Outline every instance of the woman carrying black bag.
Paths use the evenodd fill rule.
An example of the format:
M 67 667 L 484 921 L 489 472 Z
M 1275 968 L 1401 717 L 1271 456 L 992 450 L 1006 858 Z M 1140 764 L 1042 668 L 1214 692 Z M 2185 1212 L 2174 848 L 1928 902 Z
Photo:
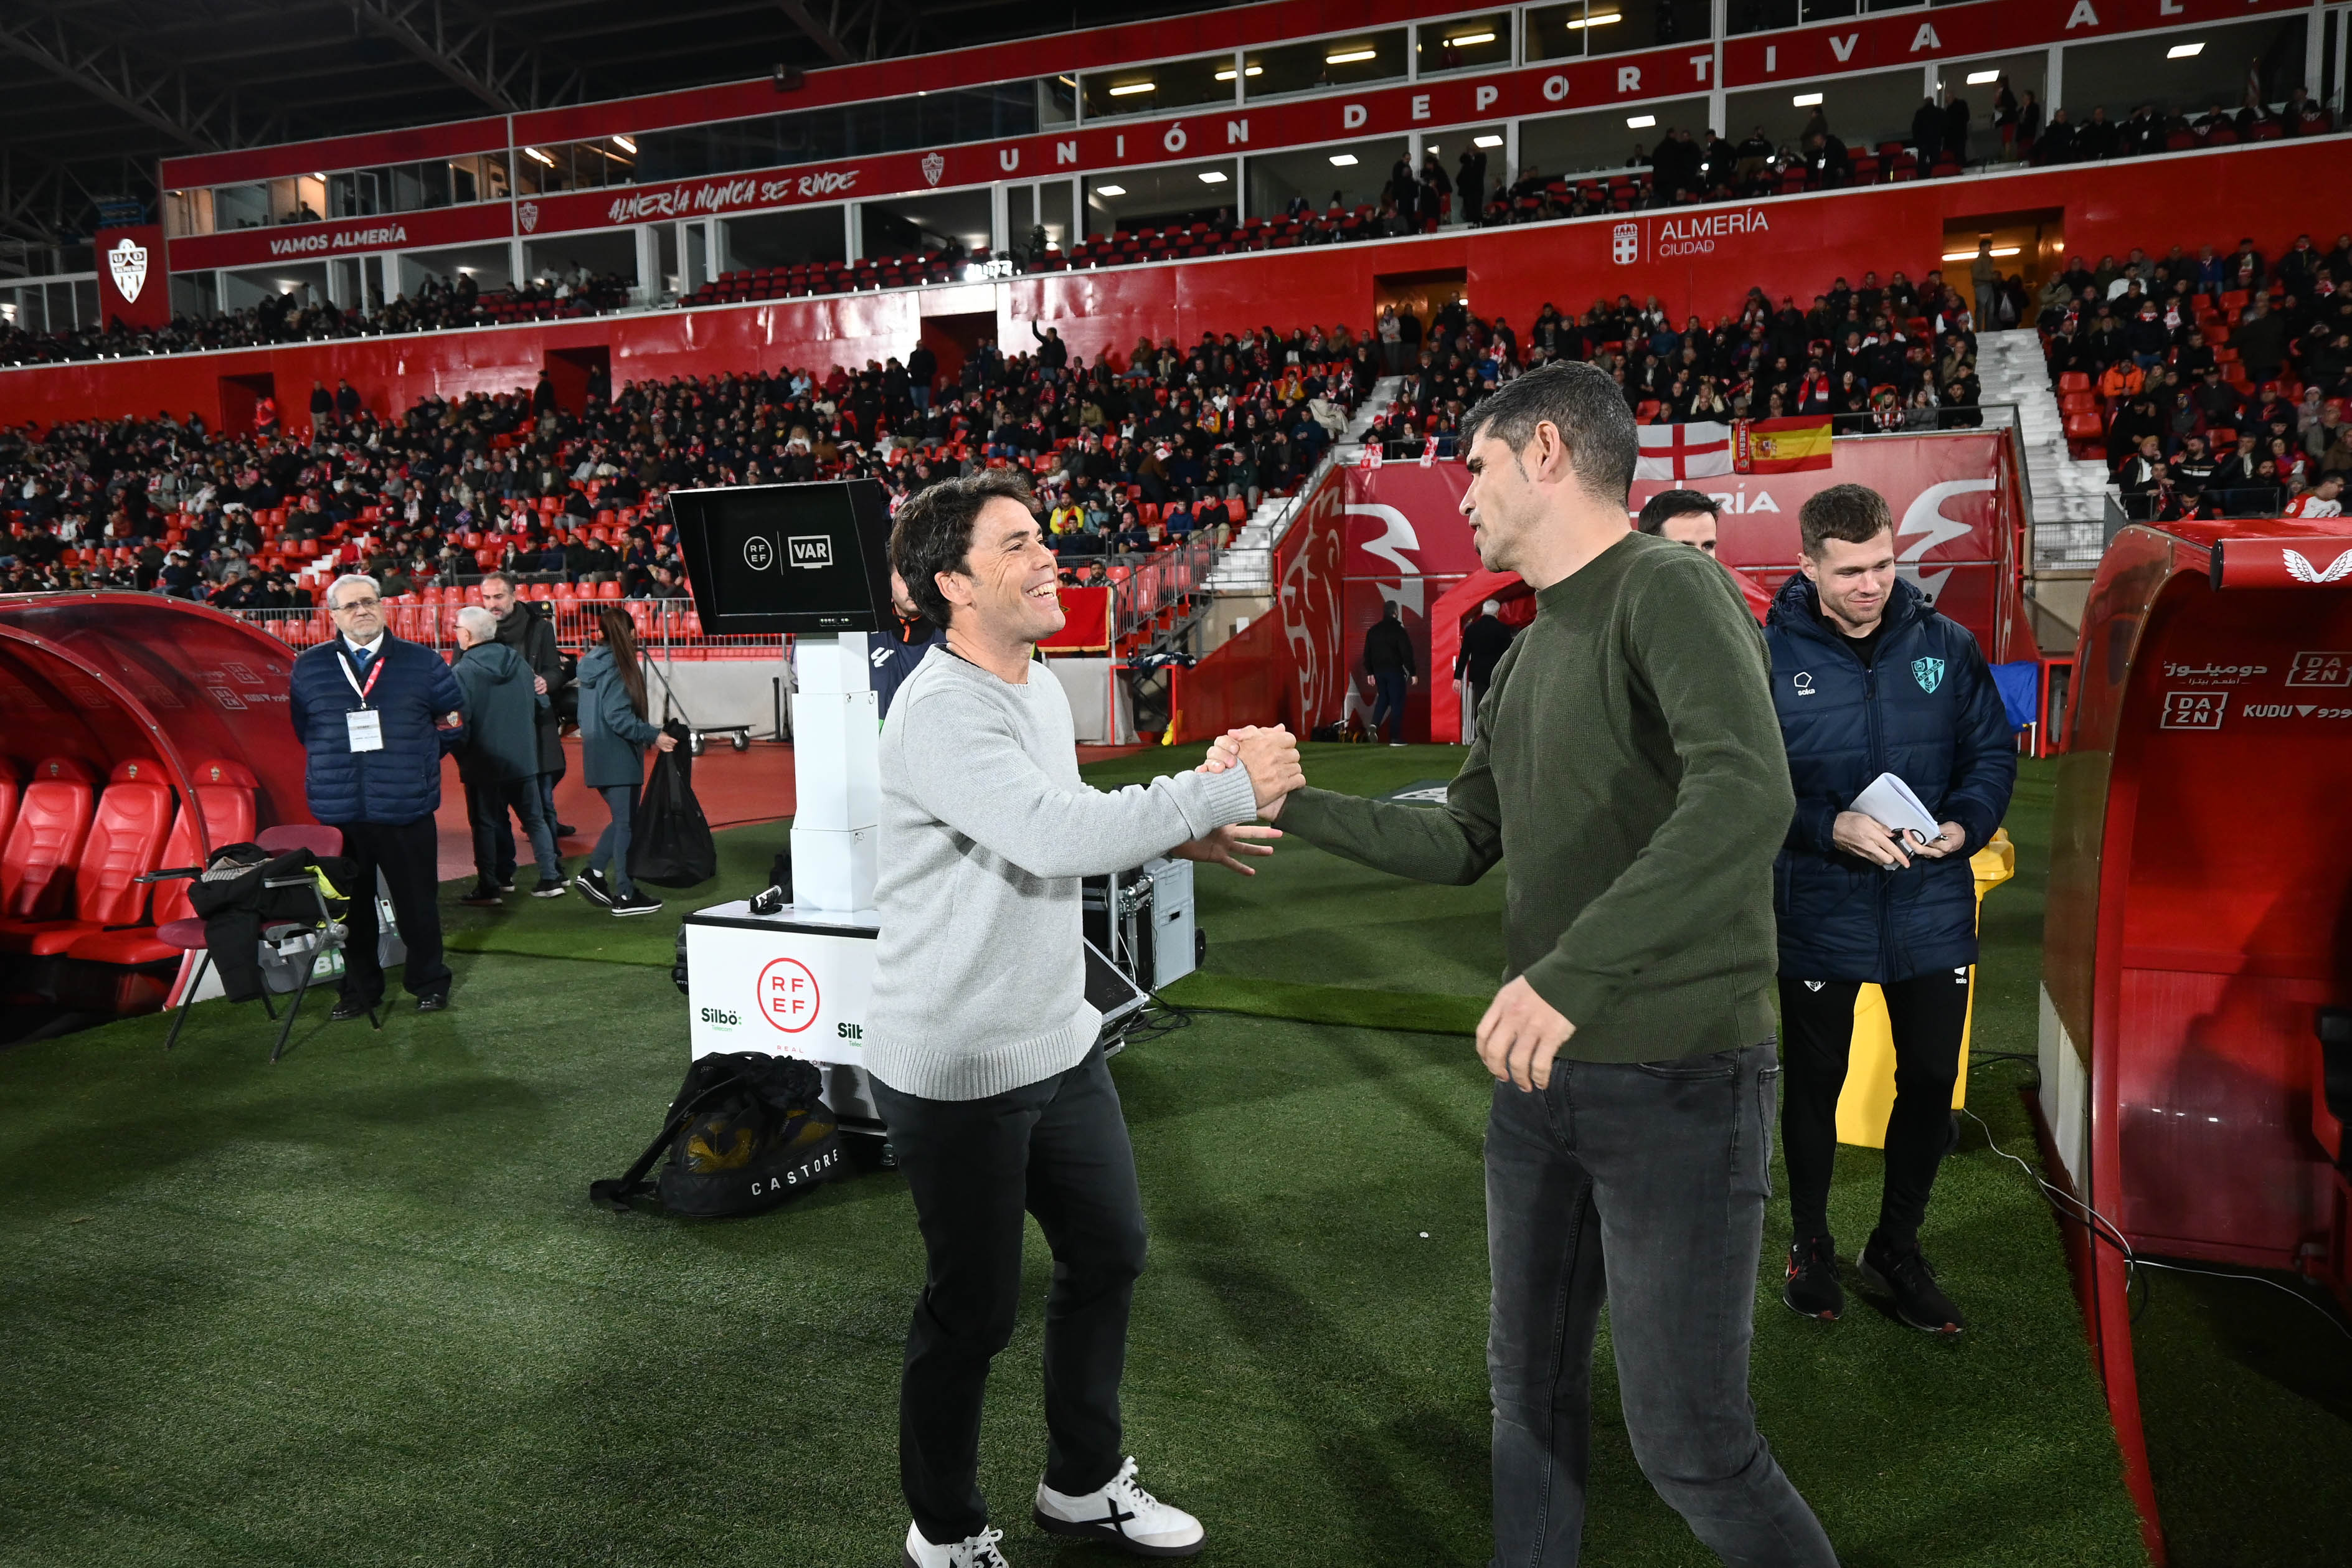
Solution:
M 620 916 L 651 913 L 663 906 L 635 888 L 628 870 L 632 822 L 645 773 L 644 752 L 647 743 L 667 753 L 677 742 L 648 719 L 646 690 L 633 622 L 619 607 L 606 604 L 598 610 L 602 643 L 586 653 L 580 662 L 578 710 L 584 782 L 604 800 L 610 817 L 575 884 L 585 897 Z

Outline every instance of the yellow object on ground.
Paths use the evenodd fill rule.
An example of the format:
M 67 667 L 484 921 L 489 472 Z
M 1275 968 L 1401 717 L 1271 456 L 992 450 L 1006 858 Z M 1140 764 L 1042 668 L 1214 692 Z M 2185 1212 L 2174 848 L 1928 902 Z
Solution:
M 1895 1059 L 1888 1013 L 1879 986 L 1866 984 L 1858 991 L 1848 1070 L 1837 1110 L 1837 1139 L 1843 1144 L 1882 1149 L 1895 1096 Z M 2003 828 L 1970 859 L 1979 911 L 1986 892 L 2014 876 L 2016 848 Z M 1952 1106 L 1957 1110 L 1965 1105 L 1968 1076 L 1965 1067 L 1973 1026 L 1973 969 L 1969 1017 L 1960 1044 L 1962 1068 L 1957 1076 Z

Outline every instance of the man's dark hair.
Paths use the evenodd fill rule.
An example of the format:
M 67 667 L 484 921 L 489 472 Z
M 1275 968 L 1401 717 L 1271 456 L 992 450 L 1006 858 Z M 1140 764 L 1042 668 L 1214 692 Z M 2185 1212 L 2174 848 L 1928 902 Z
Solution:
M 1480 402 L 1465 419 L 1459 445 L 1465 449 L 1483 436 L 1498 439 L 1516 453 L 1523 452 L 1541 422 L 1551 422 L 1559 432 L 1570 463 L 1587 496 L 1624 508 L 1640 449 L 1636 426 L 1622 391 L 1612 376 L 1591 363 L 1558 361 L 1511 380 Z
M 1880 493 L 1864 485 L 1849 483 L 1828 487 L 1801 503 L 1800 517 L 1801 551 L 1809 557 L 1818 557 L 1822 542 L 1830 539 L 1864 544 L 1895 526 L 1890 506 Z
M 1685 489 L 1660 491 L 1644 504 L 1638 520 L 1639 531 L 1660 535 L 1665 522 L 1675 518 L 1701 512 L 1719 520 L 1720 507 L 1713 499 L 1705 493 Z
M 894 520 L 889 544 L 890 561 L 907 585 L 908 595 L 924 618 L 943 628 L 950 624 L 951 605 L 937 585 L 936 575 L 943 571 L 969 574 L 969 556 L 973 525 L 982 509 L 992 499 L 1009 499 L 1034 511 L 1035 501 L 1027 482 L 1017 469 L 999 468 L 935 483 L 903 503 Z

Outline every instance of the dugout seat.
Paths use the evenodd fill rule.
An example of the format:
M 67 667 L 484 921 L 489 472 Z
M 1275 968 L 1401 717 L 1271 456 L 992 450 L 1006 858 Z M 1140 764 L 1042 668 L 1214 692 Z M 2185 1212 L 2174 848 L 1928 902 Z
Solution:
M 189 801 L 181 802 L 155 868 L 195 868 L 204 865 L 208 850 L 254 839 L 257 779 L 242 763 L 216 761 L 200 764 L 194 769 L 194 805 L 205 829 L 199 836 Z M 180 922 L 194 926 L 194 948 L 203 946 L 202 921 L 195 919 L 190 903 L 191 880 L 178 879 L 156 883 L 151 923 L 126 930 L 85 932 L 65 949 L 66 956 L 76 961 L 128 965 L 142 964 L 177 957 L 190 946 L 173 938 L 188 934 Z
M 15 819 L 0 849 L 0 920 L 41 921 L 54 918 L 64 907 L 71 884 L 71 867 L 87 834 L 96 796 L 95 777 L 85 764 L 69 758 L 51 758 L 41 761 L 16 799 Z
M 172 823 L 173 795 L 161 764 L 150 757 L 118 763 L 90 813 L 70 878 L 70 914 L 58 918 L 13 916 L 0 920 L 0 952 L 45 957 L 62 955 L 80 938 L 100 934 L 106 928 L 142 925 L 148 902 L 148 887 L 136 880 L 156 865 Z M 53 910 L 65 906 L 61 896 L 46 900 Z M 65 893 L 53 878 L 51 891 Z

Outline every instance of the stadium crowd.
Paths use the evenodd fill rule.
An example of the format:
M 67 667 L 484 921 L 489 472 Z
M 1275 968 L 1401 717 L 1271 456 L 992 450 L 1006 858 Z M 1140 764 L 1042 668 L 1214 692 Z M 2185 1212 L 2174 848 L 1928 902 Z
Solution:
M 310 425 L 231 436 L 208 430 L 200 416 L 68 424 L 0 437 L 0 590 L 20 592 L 101 587 L 162 592 L 238 608 L 300 607 L 308 600 L 285 570 L 289 552 L 343 542 L 390 596 L 498 569 L 534 582 L 615 582 L 629 598 L 681 597 L 684 570 L 654 505 L 670 488 L 872 476 L 901 500 L 939 479 L 999 462 L 1035 473 L 1061 553 L 1074 558 L 1146 550 L 1235 521 L 1237 511 L 1304 479 L 1339 433 L 1373 368 L 1363 342 L 1344 330 L 1206 337 L 1192 349 L 1139 342 L 1121 369 L 1072 354 L 1049 330 L 1031 351 L 1006 354 L 986 344 L 947 380 L 928 349 L 857 372 L 785 369 L 610 386 L 593 376 L 582 412 L 563 410 L 545 377 L 534 391 L 424 401 L 390 422 L 320 390 Z
M 1840 276 L 1805 309 L 1786 295 L 1776 304 L 1759 289 L 1751 289 L 1737 312 L 1708 321 L 1693 315 L 1675 325 L 1657 298 L 1597 300 L 1580 316 L 1546 303 L 1523 338 L 1505 319 L 1480 320 L 1457 302 L 1439 308 L 1426 332 L 1409 312 L 1385 310 L 1377 327 L 1385 366 L 1405 377 L 1398 396 L 1374 427 L 1389 456 L 1412 456 L 1434 439 L 1439 456 L 1451 455 L 1464 416 L 1493 387 L 1535 365 L 1564 360 L 1587 360 L 1612 374 L 1642 424 L 1826 416 L 1843 432 L 1950 428 L 1981 422 L 1974 318 L 1969 305 L 1936 270 L 1915 283 L 1900 269 L 1883 280 L 1874 269 L 1854 284 Z M 2022 300 L 2022 280 L 2011 277 L 1999 287 Z
M 428 278 L 414 298 L 403 294 L 373 311 L 340 308 L 308 290 L 267 295 L 254 307 L 207 316 L 175 314 L 169 325 L 154 330 L 132 329 L 120 322 L 57 332 L 36 331 L 13 325 L 0 327 L 0 365 L 36 364 L 481 327 L 513 321 L 604 314 L 626 304 L 630 285 L 615 276 L 582 272 L 558 279 L 535 280 L 517 289 L 483 293 L 471 274 Z
M 1827 415 L 1841 431 L 1951 428 L 1980 422 L 1977 324 L 2040 326 L 2079 454 L 2098 446 L 2125 491 L 2193 510 L 2200 496 L 2276 487 L 2275 505 L 2352 468 L 2352 234 L 2324 252 L 2306 237 L 2274 260 L 2252 248 L 2074 259 L 2036 295 L 1986 259 L 1957 283 L 1939 270 L 1837 279 L 1806 306 L 1752 289 L 1735 313 L 1674 323 L 1656 298 L 1599 300 L 1574 316 L 1547 303 L 1525 330 L 1446 301 L 1427 321 L 1391 306 L 1370 328 L 1206 334 L 1192 346 L 1147 340 L 1088 363 L 1049 328 L 1015 353 L 984 344 L 947 377 L 929 347 L 861 370 L 781 370 L 611 385 L 592 376 L 583 410 L 560 408 L 552 387 L 420 403 L 395 420 L 378 420 L 351 391 L 314 390 L 308 426 L 267 409 L 251 435 L 213 433 L 197 416 L 75 424 L 0 437 L 0 592 L 106 587 L 161 592 L 247 608 L 299 608 L 308 599 L 290 571 L 305 541 L 341 544 L 394 595 L 498 569 L 543 583 L 615 583 L 632 599 L 682 596 L 684 574 L 656 503 L 671 487 L 874 476 L 900 500 L 940 479 L 1005 462 L 1032 473 L 1057 552 L 1076 566 L 1219 533 L 1308 476 L 1380 377 L 1398 377 L 1396 395 L 1366 432 L 1391 456 L 1450 455 L 1464 417 L 1492 389 L 1539 364 L 1572 358 L 1606 369 L 1644 424 Z
M 2078 458 L 2105 458 L 2132 510 L 2149 516 L 2279 511 L 2315 489 L 2325 474 L 2352 475 L 2352 293 L 2337 281 L 2352 279 L 2352 233 L 2324 251 L 2305 234 L 2277 258 L 2265 258 L 2249 238 L 2227 254 L 2174 247 L 2159 258 L 2136 249 L 2092 266 L 2077 256 L 2042 290 L 2036 317 L 2071 443 Z

